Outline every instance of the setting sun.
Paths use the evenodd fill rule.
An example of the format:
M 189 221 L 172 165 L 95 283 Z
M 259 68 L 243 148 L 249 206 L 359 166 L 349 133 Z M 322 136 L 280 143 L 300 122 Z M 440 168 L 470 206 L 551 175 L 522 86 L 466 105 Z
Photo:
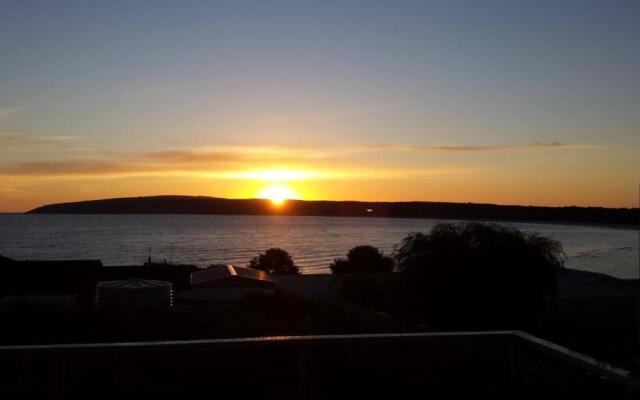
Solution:
M 288 199 L 296 198 L 298 197 L 297 193 L 287 186 L 279 185 L 274 185 L 263 188 L 258 195 L 260 198 L 269 199 L 273 204 L 277 206 L 281 205 Z

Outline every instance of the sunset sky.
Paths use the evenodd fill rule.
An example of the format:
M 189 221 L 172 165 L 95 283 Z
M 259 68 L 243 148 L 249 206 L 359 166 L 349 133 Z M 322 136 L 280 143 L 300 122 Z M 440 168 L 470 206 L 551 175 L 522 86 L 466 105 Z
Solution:
M 0 212 L 23 211 L 45 203 L 115 197 L 167 194 L 202 195 L 237 198 L 285 196 L 305 199 L 412 200 L 548 205 L 635 206 L 640 178 L 640 2 L 636 1 L 335 1 L 52 1 L 0 1 Z

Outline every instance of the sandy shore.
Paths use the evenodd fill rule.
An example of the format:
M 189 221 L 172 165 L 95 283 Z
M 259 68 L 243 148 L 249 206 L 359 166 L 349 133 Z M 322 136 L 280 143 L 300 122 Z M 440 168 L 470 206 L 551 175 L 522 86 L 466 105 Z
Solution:
M 621 279 L 604 274 L 570 269 L 564 269 L 558 279 L 558 300 L 579 299 L 631 299 L 638 298 L 640 294 L 640 281 Z M 335 276 L 330 274 L 315 274 L 309 275 L 277 276 L 278 281 L 282 288 L 292 293 L 308 298 L 337 297 L 337 293 L 332 289 Z
M 558 299 L 596 299 L 600 298 L 623 299 L 629 299 L 638 298 L 640 291 L 640 281 L 636 280 L 620 279 L 605 274 L 569 269 L 564 269 L 558 280 Z

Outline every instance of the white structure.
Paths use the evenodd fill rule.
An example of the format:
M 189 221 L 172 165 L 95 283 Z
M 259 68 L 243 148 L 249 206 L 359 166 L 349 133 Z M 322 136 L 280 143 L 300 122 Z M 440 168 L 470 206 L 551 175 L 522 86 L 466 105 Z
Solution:
M 99 282 L 96 286 L 96 306 L 101 307 L 134 307 L 169 308 L 173 306 L 173 288 L 171 282 L 153 280 L 128 279 L 130 280 L 108 281 Z

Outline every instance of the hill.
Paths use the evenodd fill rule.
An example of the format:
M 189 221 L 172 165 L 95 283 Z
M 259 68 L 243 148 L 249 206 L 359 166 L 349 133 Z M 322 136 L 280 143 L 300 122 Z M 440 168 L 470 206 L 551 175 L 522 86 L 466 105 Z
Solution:
M 202 214 L 332 216 L 453 219 L 506 220 L 527 221 L 626 225 L 631 226 L 638 223 L 638 209 L 626 208 L 580 207 L 549 207 L 437 202 L 371 202 L 349 201 L 314 201 L 290 200 L 278 208 L 269 201 L 261 199 L 230 199 L 196 196 L 151 196 L 84 201 L 46 205 L 33 209 L 28 213 L 73 214 Z

